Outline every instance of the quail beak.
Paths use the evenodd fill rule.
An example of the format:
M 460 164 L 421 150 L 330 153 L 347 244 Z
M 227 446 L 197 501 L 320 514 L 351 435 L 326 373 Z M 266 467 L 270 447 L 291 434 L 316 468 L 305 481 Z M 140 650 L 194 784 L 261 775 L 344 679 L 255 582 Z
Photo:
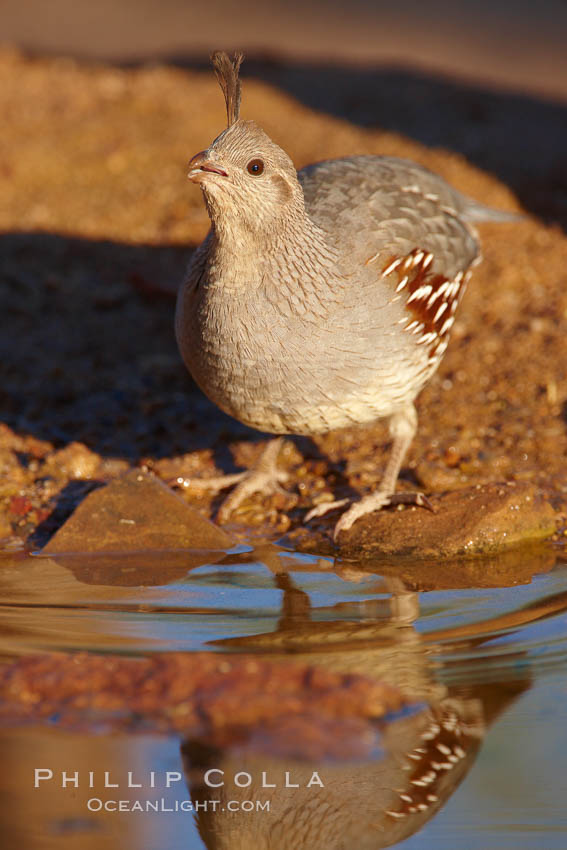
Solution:
M 228 173 L 217 164 L 208 159 L 206 151 L 201 151 L 192 158 L 189 163 L 189 167 L 188 178 L 193 182 L 199 183 L 206 179 L 208 174 L 214 174 L 227 177 Z

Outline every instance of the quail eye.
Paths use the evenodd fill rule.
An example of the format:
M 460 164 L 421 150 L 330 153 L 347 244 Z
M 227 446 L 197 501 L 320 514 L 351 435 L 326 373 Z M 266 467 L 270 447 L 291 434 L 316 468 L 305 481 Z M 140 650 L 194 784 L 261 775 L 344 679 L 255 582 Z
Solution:
M 264 169 L 264 163 L 261 159 L 255 158 L 257 159 L 253 159 L 248 163 L 247 168 L 248 173 L 254 176 L 258 176 L 262 174 Z

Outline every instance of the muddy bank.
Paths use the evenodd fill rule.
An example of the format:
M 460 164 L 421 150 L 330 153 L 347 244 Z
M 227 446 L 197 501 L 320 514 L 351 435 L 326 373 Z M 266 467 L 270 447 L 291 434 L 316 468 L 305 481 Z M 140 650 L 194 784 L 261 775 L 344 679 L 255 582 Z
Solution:
M 190 253 L 206 232 L 207 222 L 199 191 L 185 181 L 186 160 L 218 134 L 224 123 L 222 97 L 210 73 L 159 67 L 126 70 L 54 60 L 28 60 L 11 51 L 0 52 L 1 181 L 0 256 L 2 334 L 0 340 L 0 538 L 44 544 L 88 492 L 137 465 L 152 470 L 167 483 L 179 476 L 206 476 L 248 465 L 258 453 L 262 437 L 218 412 L 195 388 L 180 362 L 172 334 L 173 295 Z M 522 202 L 529 215 L 520 223 L 481 226 L 484 261 L 472 276 L 444 362 L 417 402 L 421 425 L 400 481 L 400 489 L 456 494 L 476 486 L 515 482 L 552 507 L 561 536 L 567 508 L 567 240 L 559 225 L 531 218 L 529 210 L 547 211 L 549 222 L 564 208 L 564 181 L 557 169 L 539 180 L 540 163 L 522 186 Z M 521 208 L 510 189 L 484 169 L 448 149 L 430 148 L 381 127 L 379 114 L 372 129 L 309 108 L 274 86 L 248 79 L 244 88 L 243 116 L 256 118 L 291 155 L 298 167 L 310 161 L 352 153 L 387 153 L 414 158 L 442 174 L 460 189 L 486 203 L 508 209 Z M 253 497 L 235 514 L 231 533 L 240 536 L 290 533 L 292 541 L 306 510 L 318 502 L 366 491 L 378 482 L 387 454 L 387 430 L 380 424 L 368 430 L 351 430 L 285 446 L 281 461 L 292 473 L 289 496 Z M 213 516 L 220 498 L 188 489 L 180 495 L 206 517 Z M 466 120 L 477 127 L 476 163 L 483 161 L 483 110 Z M 313 526 L 313 534 L 328 542 L 333 516 Z M 403 512 L 394 512 L 382 525 L 403 520 Z M 354 117 L 361 100 L 352 99 Z

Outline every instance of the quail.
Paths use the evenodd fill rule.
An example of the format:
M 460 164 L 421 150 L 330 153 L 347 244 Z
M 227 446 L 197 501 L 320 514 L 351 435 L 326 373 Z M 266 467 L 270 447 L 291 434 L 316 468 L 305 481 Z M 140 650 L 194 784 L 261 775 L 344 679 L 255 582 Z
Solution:
M 193 255 L 176 303 L 176 336 L 183 360 L 199 387 L 219 408 L 251 427 L 278 435 L 312 435 L 387 419 L 394 446 L 377 490 L 350 505 L 335 524 L 334 539 L 363 515 L 400 501 L 428 505 L 423 494 L 394 494 L 400 469 L 417 429 L 416 396 L 436 370 L 447 347 L 455 313 L 480 252 L 474 222 L 510 219 L 512 215 L 491 209 L 459 193 L 442 178 L 414 162 L 390 156 L 358 155 L 318 162 L 297 172 L 289 156 L 253 121 L 240 119 L 241 83 L 238 75 L 243 54 L 214 53 L 211 60 L 225 98 L 228 127 L 190 162 L 189 180 L 200 185 L 211 224 L 210 231 Z M 237 483 L 219 511 L 221 521 L 253 491 L 272 492 L 286 477 L 276 463 L 282 437 L 268 443 L 256 467 L 245 472 L 203 482 L 219 489 Z M 342 499 L 313 509 L 306 519 L 349 503 Z

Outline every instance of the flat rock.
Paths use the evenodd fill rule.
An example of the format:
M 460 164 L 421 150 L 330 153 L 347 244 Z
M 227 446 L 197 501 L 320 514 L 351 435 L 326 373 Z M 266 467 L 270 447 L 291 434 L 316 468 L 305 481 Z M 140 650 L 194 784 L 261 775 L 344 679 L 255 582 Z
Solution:
M 550 537 L 556 529 L 556 515 L 552 507 L 539 493 L 538 488 L 526 483 L 504 483 L 483 485 L 446 493 L 431 499 L 436 513 L 414 507 L 402 511 L 386 510 L 363 517 L 349 530 L 341 534 L 340 541 L 341 554 L 351 556 L 385 555 L 408 556 L 423 558 L 443 558 L 494 553 L 516 545 Z
M 181 549 L 226 549 L 234 544 L 227 533 L 204 518 L 153 475 L 134 469 L 103 487 L 92 492 L 81 502 L 72 515 L 41 550 L 46 554 L 147 551 Z

